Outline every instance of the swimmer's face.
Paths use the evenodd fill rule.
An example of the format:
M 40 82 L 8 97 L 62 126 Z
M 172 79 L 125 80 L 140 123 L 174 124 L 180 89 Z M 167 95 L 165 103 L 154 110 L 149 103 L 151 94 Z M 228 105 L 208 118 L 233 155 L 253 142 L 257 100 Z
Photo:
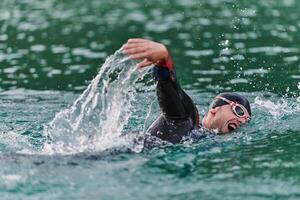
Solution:
M 214 108 L 211 108 L 207 113 L 203 119 L 202 124 L 203 122 L 203 126 L 209 129 L 217 129 L 218 133 L 226 133 L 234 130 L 247 122 L 247 117 L 249 117 L 249 116 L 248 112 L 245 117 L 239 117 L 235 115 L 230 105 L 225 105 Z

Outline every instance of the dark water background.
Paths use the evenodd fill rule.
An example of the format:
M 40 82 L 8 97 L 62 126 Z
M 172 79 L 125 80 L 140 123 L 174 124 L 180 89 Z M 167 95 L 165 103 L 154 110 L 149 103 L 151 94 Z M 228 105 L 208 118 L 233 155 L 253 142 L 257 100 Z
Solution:
M 230 199 L 300 199 L 300 124 L 300 63 L 299 58 L 300 46 L 300 2 L 296 0 L 190 0 L 150 1 L 58 0 L 1 0 L 0 6 L 0 199 Z M 59 152 L 42 152 L 46 139 L 43 133 L 46 125 L 54 118 L 55 114 L 69 106 L 81 94 L 98 72 L 106 57 L 114 53 L 127 39 L 133 37 L 142 37 L 165 43 L 168 47 L 173 57 L 181 85 L 192 96 L 203 116 L 210 101 L 215 94 L 225 91 L 237 91 L 247 96 L 251 101 L 254 117 L 250 123 L 232 134 L 208 138 L 196 143 L 180 145 L 169 145 L 139 153 L 114 152 L 109 150 L 79 151 L 70 155 L 63 150 Z M 146 124 L 145 119 L 151 103 L 155 96 L 152 84 L 147 78 L 140 87 L 133 115 L 125 128 L 130 131 L 141 131 Z M 158 115 L 158 107 L 154 105 L 150 121 Z

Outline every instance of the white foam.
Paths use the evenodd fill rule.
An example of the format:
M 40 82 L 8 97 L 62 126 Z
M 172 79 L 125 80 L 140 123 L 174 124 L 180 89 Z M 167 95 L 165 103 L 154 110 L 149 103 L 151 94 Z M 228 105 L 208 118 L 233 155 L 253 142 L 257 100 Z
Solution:
M 288 100 L 282 98 L 276 102 L 272 102 L 271 100 L 266 100 L 260 97 L 256 97 L 255 100 L 254 105 L 259 107 L 264 108 L 264 110 L 268 112 L 275 118 L 279 118 L 286 114 L 291 114 L 300 111 L 300 107 L 298 103 L 292 101 L 288 101 Z M 296 99 L 298 102 L 299 97 Z
M 140 151 L 140 144 L 136 145 L 136 143 L 132 142 L 133 138 L 120 136 L 124 133 L 124 127 L 128 124 L 132 111 L 136 96 L 136 90 L 135 86 L 136 82 L 144 76 L 145 72 L 137 71 L 135 66 L 136 62 L 130 60 L 122 54 L 119 49 L 114 55 L 107 58 L 96 77 L 92 81 L 85 91 L 77 99 L 70 108 L 65 109 L 58 113 L 55 117 L 45 128 L 44 135 L 49 138 L 45 145 L 42 152 L 48 154 L 72 154 L 89 151 L 100 151 L 119 146 L 125 146 L 135 151 Z

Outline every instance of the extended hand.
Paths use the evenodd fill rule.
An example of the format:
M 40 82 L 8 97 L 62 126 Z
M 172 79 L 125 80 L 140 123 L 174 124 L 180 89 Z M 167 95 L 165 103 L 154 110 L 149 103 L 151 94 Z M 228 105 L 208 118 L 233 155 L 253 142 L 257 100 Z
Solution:
M 161 60 L 169 58 L 168 57 L 168 51 L 165 45 L 153 41 L 142 39 L 129 39 L 126 44 L 123 45 L 122 48 L 123 53 L 128 55 L 130 59 L 134 59 L 143 60 L 137 64 L 137 68 L 142 68 L 155 63 Z

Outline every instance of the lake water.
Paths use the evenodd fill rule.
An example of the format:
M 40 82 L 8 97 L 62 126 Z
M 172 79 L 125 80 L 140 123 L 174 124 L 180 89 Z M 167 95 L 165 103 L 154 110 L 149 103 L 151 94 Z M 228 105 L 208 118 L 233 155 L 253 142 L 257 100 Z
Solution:
M 300 36 L 300 2 L 295 0 L 168 0 L 164 1 L 154 0 L 144 1 L 64 0 L 1 0 L 0 5 L 0 199 L 102 199 L 106 200 L 133 199 L 213 199 L 231 200 L 248 199 L 300 199 Z M 174 61 L 179 82 L 193 99 L 203 117 L 212 98 L 220 92 L 229 91 L 239 92 L 250 99 L 253 117 L 250 123 L 230 134 L 208 137 L 199 141 L 190 141 L 179 145 L 155 144 L 153 148 L 143 148 L 144 131 L 159 114 L 154 85 L 148 70 L 136 71 L 133 62 L 117 51 L 129 38 L 140 37 L 162 42 L 168 46 Z

